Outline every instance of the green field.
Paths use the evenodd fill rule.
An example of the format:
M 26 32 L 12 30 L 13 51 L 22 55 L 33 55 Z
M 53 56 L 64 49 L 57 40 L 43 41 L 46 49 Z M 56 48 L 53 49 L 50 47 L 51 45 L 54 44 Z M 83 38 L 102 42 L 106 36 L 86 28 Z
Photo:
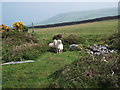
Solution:
M 40 34 L 42 40 L 42 38 L 47 38 L 48 38 L 48 39 L 53 37 L 54 35 L 58 34 L 62 33 L 60 34 L 65 34 L 65 36 L 72 34 L 75 34 L 80 36 L 95 35 L 102 35 L 100 36 L 108 35 L 112 34 L 116 29 L 117 31 L 118 21 L 119 20 L 110 20 L 106 21 L 97 22 L 82 24 L 78 25 L 74 25 L 59 27 L 49 28 L 39 29 L 35 29 L 36 32 Z
M 50 78 L 48 78 L 52 73 L 68 64 L 72 63 L 74 61 L 79 59 L 80 57 L 85 56 L 85 53 L 84 53 L 77 51 L 67 51 L 60 54 L 56 54 L 52 52 L 46 52 L 41 56 L 34 60 L 36 62 L 30 63 L 21 64 L 11 65 L 6 65 L 2 67 L 3 75 L 3 88 L 44 88 L 48 86 L 53 80 Z M 69 35 L 74 34 L 78 36 L 82 37 L 87 40 L 88 40 L 87 44 L 91 43 L 89 44 L 99 43 L 98 40 L 105 38 L 111 35 L 116 32 L 118 25 L 118 20 L 110 20 L 106 21 L 96 22 L 83 24 L 66 26 L 60 27 L 49 28 L 39 29 L 35 29 L 35 34 L 34 34 L 39 40 L 39 42 L 43 42 L 47 43 L 50 41 L 52 41 L 52 38 L 54 35 L 61 34 L 64 36 L 62 37 L 66 37 Z M 31 34 L 31 29 L 29 31 Z

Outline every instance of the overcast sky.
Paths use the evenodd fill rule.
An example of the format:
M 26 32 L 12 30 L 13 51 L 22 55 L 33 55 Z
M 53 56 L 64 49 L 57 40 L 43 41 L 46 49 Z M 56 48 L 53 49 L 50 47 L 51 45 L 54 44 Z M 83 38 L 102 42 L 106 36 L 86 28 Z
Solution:
M 119 0 L 0 0 L 3 2 L 119 2 Z
M 55 15 L 62 13 L 70 12 L 74 11 L 78 11 L 91 10 L 95 9 L 108 8 L 117 7 L 118 5 L 118 3 L 116 2 L 83 2 L 85 3 L 81 2 L 2 2 L 2 23 L 4 23 L 6 25 L 11 26 L 13 22 L 20 21 L 21 21 L 25 24 L 27 25 L 32 23 L 30 22 L 38 23 L 36 22 L 40 22 L 49 18 Z

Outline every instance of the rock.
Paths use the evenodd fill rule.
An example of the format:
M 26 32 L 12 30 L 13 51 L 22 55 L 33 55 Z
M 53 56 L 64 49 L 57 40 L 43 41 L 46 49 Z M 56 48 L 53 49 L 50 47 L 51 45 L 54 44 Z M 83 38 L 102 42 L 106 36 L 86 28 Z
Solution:
M 110 53 L 114 53 L 116 51 L 114 50 L 110 50 Z
M 70 50 L 76 50 L 79 45 L 77 44 L 71 44 L 69 47 Z
M 111 50 L 107 47 L 109 46 L 107 45 L 104 46 L 100 45 L 99 46 L 95 44 L 94 45 L 89 47 L 87 52 L 88 54 L 97 55 L 105 54 L 117 52 L 115 50 Z
M 13 61 L 1 64 L 2 65 L 15 64 L 26 63 L 31 62 L 35 62 L 32 60 L 29 60 L 25 61 L 15 62 Z
M 100 55 L 102 53 L 98 52 L 93 53 L 96 55 Z

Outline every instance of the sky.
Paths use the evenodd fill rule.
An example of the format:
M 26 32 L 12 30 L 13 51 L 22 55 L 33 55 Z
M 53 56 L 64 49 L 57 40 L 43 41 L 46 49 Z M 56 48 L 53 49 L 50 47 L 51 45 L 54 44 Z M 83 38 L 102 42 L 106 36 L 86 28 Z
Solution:
M 74 2 L 72 1 L 77 2 L 119 2 L 119 0 L 0 0 L 3 2 Z
M 2 23 L 8 26 L 12 26 L 13 21 L 14 22 L 21 21 L 26 25 L 30 25 L 33 21 L 33 23 L 37 23 L 45 20 L 58 14 L 69 12 L 76 11 L 80 11 L 89 10 L 98 9 L 107 8 L 118 7 L 118 3 L 116 2 L 2 2 Z

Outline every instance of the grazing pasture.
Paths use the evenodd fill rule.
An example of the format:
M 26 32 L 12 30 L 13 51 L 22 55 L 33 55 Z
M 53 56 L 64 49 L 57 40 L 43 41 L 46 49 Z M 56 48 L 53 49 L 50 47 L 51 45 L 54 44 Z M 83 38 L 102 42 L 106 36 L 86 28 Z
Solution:
M 12 65 L 6 65 L 2 66 L 3 72 L 3 78 L 2 85 L 3 83 L 3 88 L 45 88 L 49 86 L 53 81 L 53 78 L 50 78 L 49 76 L 59 69 L 64 67 L 66 65 L 70 64 L 75 61 L 87 55 L 84 49 L 83 50 L 77 51 L 67 51 L 60 54 L 57 54 L 49 51 L 44 53 L 36 58 L 33 63 L 28 63 Z M 74 25 L 60 27 L 48 28 L 39 29 L 35 29 L 35 33 L 30 32 L 32 31 L 31 29 L 27 30 L 37 38 L 39 42 L 43 42 L 47 44 L 47 43 L 52 42 L 52 39 L 54 35 L 61 34 L 63 35 L 63 39 L 72 34 L 81 37 L 86 40 L 85 41 L 83 44 L 83 46 L 88 46 L 92 44 L 103 44 L 105 39 L 115 33 L 118 27 L 118 20 L 114 19 L 116 20 L 109 20 L 98 22 L 89 23 Z M 84 85 L 86 84 L 82 84 Z M 92 85 L 94 85 L 93 83 Z M 86 86 L 82 86 L 84 87 Z
M 56 34 L 57 34 L 61 33 L 67 35 L 65 36 L 72 34 L 81 35 L 79 36 L 83 36 L 92 35 L 90 34 L 95 35 L 108 35 L 112 34 L 116 29 L 117 31 L 118 21 L 119 20 L 109 20 L 105 21 L 97 22 L 82 24 L 76 25 L 65 26 L 61 27 L 47 28 L 35 29 L 35 32 L 39 33 L 41 37 L 44 36 L 43 38 L 47 37 L 48 38 L 54 36 Z

